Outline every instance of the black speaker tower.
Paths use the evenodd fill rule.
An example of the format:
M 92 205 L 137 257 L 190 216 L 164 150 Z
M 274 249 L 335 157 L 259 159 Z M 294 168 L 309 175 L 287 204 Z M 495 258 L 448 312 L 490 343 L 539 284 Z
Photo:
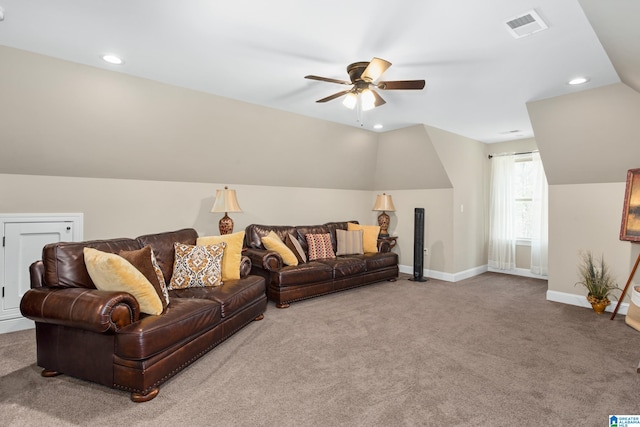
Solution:
M 415 208 L 414 221 L 414 250 L 413 273 L 413 277 L 408 280 L 419 282 L 424 282 L 428 280 L 423 274 L 424 270 L 424 208 Z

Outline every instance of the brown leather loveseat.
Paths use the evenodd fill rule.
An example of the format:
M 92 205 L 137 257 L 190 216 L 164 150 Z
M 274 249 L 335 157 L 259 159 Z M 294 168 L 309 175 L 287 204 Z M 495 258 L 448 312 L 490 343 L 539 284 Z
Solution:
M 288 303 L 386 280 L 393 281 L 397 279 L 399 273 L 397 253 L 391 252 L 390 243 L 382 240 L 377 243 L 377 252 L 359 254 L 339 255 L 334 258 L 314 260 L 293 265 L 285 265 L 279 253 L 265 248 L 262 239 L 272 231 L 284 242 L 288 235 L 295 237 L 303 252 L 308 252 L 306 234 L 329 234 L 333 251 L 337 254 L 337 245 L 336 230 L 347 230 L 349 222 L 332 222 L 321 225 L 305 226 L 277 226 L 252 224 L 245 228 L 245 253 L 251 260 L 252 266 L 251 273 L 266 278 L 268 299 L 276 302 L 278 308 L 290 307 Z M 356 225 L 358 221 L 348 221 Z
M 140 402 L 151 400 L 157 395 L 159 385 L 163 383 L 253 320 L 261 320 L 266 307 L 265 284 L 263 277 L 250 275 L 250 259 L 242 257 L 240 279 L 225 280 L 222 286 L 171 290 L 169 303 L 160 315 L 141 314 L 138 302 L 130 293 L 97 290 L 85 266 L 83 251 L 86 246 L 104 252 L 116 253 L 134 250 L 150 246 L 168 285 L 173 271 L 174 253 L 174 242 L 195 246 L 198 235 L 192 228 L 175 231 L 142 236 L 135 239 L 116 239 L 89 241 L 77 243 L 57 243 L 44 246 L 43 259 L 31 265 L 31 289 L 26 292 L 21 302 L 22 315 L 36 321 L 37 364 L 43 368 L 42 376 L 53 376 L 63 373 L 75 377 L 131 392 L 131 399 Z

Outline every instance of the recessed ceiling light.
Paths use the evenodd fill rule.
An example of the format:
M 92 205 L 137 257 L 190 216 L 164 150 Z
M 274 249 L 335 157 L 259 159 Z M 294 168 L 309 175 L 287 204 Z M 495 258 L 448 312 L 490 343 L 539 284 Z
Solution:
M 117 56 L 111 54 L 107 54 L 102 56 L 102 59 L 110 64 L 119 65 L 123 64 L 124 62 L 122 59 Z
M 578 85 L 583 84 L 589 81 L 589 79 L 585 77 L 578 77 L 573 79 L 568 82 L 569 85 Z
M 376 124 L 372 127 L 375 129 L 382 129 L 383 127 L 383 125 L 381 124 Z

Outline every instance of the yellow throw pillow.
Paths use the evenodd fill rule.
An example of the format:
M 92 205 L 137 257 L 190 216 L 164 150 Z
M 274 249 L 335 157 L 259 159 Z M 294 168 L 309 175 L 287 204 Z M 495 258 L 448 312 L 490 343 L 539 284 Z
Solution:
M 83 250 L 85 264 L 90 277 L 98 290 L 111 291 L 122 291 L 130 293 L 138 302 L 142 313 L 156 315 L 161 314 L 163 310 L 163 306 L 159 296 L 154 287 L 144 275 L 126 259 L 116 254 L 104 252 L 91 248 L 85 247 Z
M 245 231 L 241 231 L 235 233 L 218 236 L 211 236 L 199 237 L 196 242 L 197 245 L 210 245 L 222 243 L 226 243 L 222 260 L 222 281 L 240 278 L 240 269 Z
M 285 265 L 289 265 L 294 266 L 298 265 L 298 260 L 294 253 L 286 245 L 274 231 L 270 231 L 268 235 L 261 238 L 261 240 L 266 249 L 275 251 L 281 256 Z
M 353 223 L 348 223 L 348 231 L 359 230 L 363 230 L 363 249 L 365 253 L 377 253 L 378 251 L 377 241 L 380 230 L 380 226 L 364 225 L 357 224 Z

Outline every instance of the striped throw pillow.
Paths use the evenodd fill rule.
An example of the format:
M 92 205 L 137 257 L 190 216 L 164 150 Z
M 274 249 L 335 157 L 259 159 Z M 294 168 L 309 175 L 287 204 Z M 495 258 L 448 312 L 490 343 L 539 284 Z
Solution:
M 339 229 L 336 230 L 337 246 L 337 251 L 336 255 L 340 255 L 363 254 L 363 230 L 356 230 L 350 231 Z
M 288 248 L 292 251 L 298 260 L 299 263 L 307 263 L 307 257 L 301 245 L 298 241 L 297 238 L 290 233 L 288 233 L 285 239 L 285 243 Z
M 363 225 L 352 223 L 348 223 L 348 231 L 357 230 L 363 230 L 363 249 L 365 253 L 378 253 L 377 241 L 380 230 L 380 226 L 367 225 Z

